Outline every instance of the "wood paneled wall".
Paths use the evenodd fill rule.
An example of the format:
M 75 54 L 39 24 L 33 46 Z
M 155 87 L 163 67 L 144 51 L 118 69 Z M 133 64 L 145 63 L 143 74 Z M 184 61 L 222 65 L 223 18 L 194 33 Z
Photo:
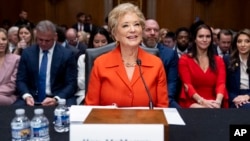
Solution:
M 176 28 L 183 26 L 189 26 L 193 19 L 192 14 L 193 16 L 194 5 L 193 0 L 185 0 L 185 2 L 182 1 L 184 0 L 157 0 L 157 5 L 156 18 L 159 23 L 161 27 L 167 28 L 173 31 L 175 31 Z
M 161 27 L 165 27 L 175 31 L 178 27 L 183 26 L 189 27 L 195 19 L 197 17 L 204 21 L 209 25 L 215 27 L 237 30 L 244 28 L 250 28 L 250 15 L 249 17 L 250 10 L 249 6 L 250 2 L 249 0 L 239 0 L 241 1 L 233 0 L 157 0 L 157 15 L 156 19 L 157 19 Z
M 183 26 L 189 27 L 192 23 L 196 17 L 198 17 L 203 20 L 212 27 L 229 28 L 236 30 L 244 28 L 250 28 L 250 15 L 249 17 L 250 10 L 249 6 L 250 2 L 249 0 L 155 0 L 156 5 L 155 18 L 159 23 L 161 27 L 165 27 L 173 31 L 175 31 L 178 27 Z M 5 1 L 1 0 L 0 3 L 0 22 L 4 19 L 9 19 L 13 24 L 18 18 L 19 10 L 23 9 L 27 10 L 29 14 L 29 19 L 35 23 L 39 21 L 44 19 L 48 19 L 60 25 L 65 24 L 69 26 L 76 22 L 76 14 L 81 11 L 87 14 L 91 14 L 93 18 L 93 22 L 98 25 L 103 25 L 105 16 L 105 0 L 9 0 Z M 147 17 L 146 8 L 151 6 L 147 5 L 148 0 L 143 0 L 143 11 L 146 17 Z M 114 7 L 116 3 L 115 0 L 113 0 Z

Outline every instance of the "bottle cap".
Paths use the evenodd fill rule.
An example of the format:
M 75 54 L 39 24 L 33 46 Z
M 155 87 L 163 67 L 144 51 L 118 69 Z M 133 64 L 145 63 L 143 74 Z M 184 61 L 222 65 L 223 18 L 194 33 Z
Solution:
M 18 115 L 20 115 L 25 113 L 25 110 L 20 108 L 21 109 L 16 109 L 15 113 Z
M 43 114 L 44 110 L 43 112 L 43 109 L 39 108 L 37 109 L 35 109 L 34 112 L 36 114 Z

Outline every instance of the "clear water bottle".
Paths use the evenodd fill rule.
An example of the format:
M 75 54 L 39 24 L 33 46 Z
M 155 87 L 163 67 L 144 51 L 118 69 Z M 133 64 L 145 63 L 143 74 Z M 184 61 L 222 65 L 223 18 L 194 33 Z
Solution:
M 11 123 L 11 129 L 12 137 L 12 141 L 26 141 L 30 139 L 30 121 L 26 115 L 25 114 L 25 110 L 23 109 L 16 109 L 15 114 L 16 112 L 16 116 L 13 119 Z
M 54 127 L 55 131 L 60 133 L 63 132 L 68 132 L 69 130 L 69 110 L 67 106 L 66 105 L 66 100 L 64 99 L 60 99 L 58 102 L 58 106 L 55 108 L 54 113 Z
M 43 113 L 44 113 L 43 109 L 39 108 L 34 110 L 34 114 L 35 114 L 30 123 L 31 129 L 31 141 L 48 141 L 50 140 L 49 131 L 49 122 L 47 118 L 45 117 Z

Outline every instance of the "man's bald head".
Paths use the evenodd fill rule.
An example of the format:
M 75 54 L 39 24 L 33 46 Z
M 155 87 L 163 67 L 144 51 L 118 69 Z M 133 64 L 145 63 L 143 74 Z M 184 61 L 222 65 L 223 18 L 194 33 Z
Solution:
M 68 43 L 69 44 L 73 46 L 76 46 L 78 42 L 77 33 L 77 31 L 75 29 L 71 28 L 69 28 L 66 32 L 66 39 Z

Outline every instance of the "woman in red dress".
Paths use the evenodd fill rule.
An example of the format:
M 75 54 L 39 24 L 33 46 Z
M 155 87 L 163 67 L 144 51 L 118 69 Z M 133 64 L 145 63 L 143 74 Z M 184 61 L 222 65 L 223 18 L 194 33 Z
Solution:
M 179 61 L 179 65 L 178 69 L 181 80 L 183 84 L 179 100 L 180 105 L 185 108 L 216 108 L 227 107 L 228 103 L 227 101 L 228 97 L 225 84 L 226 84 L 226 79 L 225 66 L 222 58 L 218 56 L 214 55 L 212 43 L 213 43 L 212 32 L 209 26 L 204 24 L 199 26 L 198 26 L 194 33 L 194 39 L 193 46 L 190 53 L 182 56 Z

